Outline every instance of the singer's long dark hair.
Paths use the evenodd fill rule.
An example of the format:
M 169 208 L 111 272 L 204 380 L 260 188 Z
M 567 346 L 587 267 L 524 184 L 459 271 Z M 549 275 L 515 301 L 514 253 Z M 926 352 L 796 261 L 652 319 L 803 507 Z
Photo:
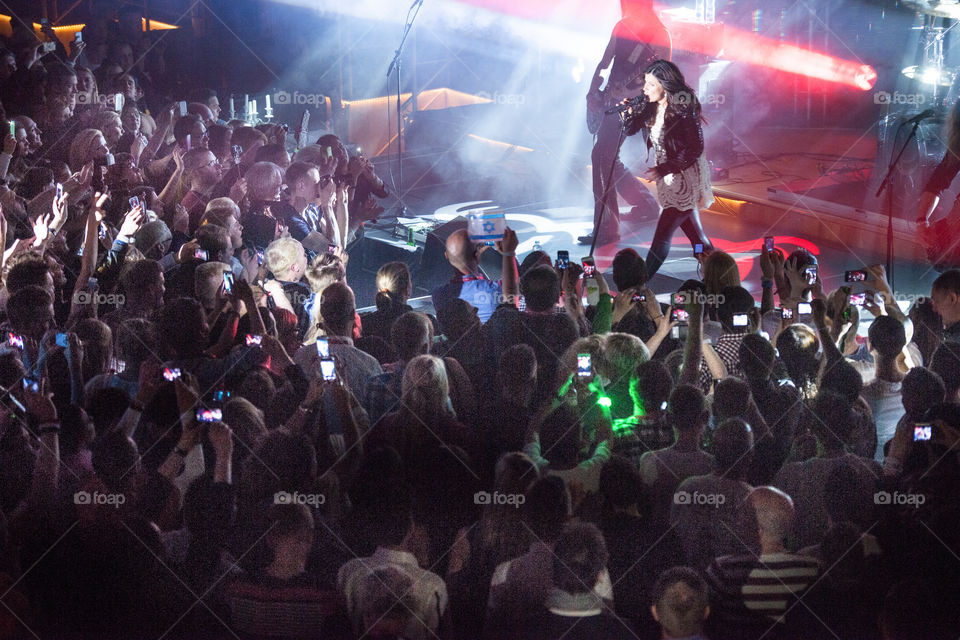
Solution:
M 673 63 L 667 60 L 659 59 L 651 63 L 647 68 L 644 74 L 651 74 L 659 80 L 667 94 L 668 102 L 667 112 L 676 115 L 680 109 L 692 109 L 695 117 L 705 123 L 702 113 L 701 105 L 693 89 L 688 86 L 679 68 Z

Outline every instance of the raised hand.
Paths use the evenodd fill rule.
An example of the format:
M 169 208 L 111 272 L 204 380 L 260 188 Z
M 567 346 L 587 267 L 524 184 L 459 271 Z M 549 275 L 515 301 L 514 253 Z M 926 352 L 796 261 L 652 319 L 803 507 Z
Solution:
M 3 153 L 12 156 L 16 152 L 17 146 L 17 141 L 15 137 L 9 133 L 7 133 L 4 139 L 3 149 Z
M 142 205 L 138 205 L 125 215 L 119 231 L 118 237 L 132 237 L 140 227 L 145 216 Z
M 38 246 L 44 243 L 49 238 L 50 222 L 52 218 L 51 214 L 41 214 L 33 221 L 32 225 L 35 237 L 34 246 Z
M 173 230 L 181 233 L 187 236 L 189 229 L 189 215 L 185 207 L 181 203 L 176 203 L 172 222 Z

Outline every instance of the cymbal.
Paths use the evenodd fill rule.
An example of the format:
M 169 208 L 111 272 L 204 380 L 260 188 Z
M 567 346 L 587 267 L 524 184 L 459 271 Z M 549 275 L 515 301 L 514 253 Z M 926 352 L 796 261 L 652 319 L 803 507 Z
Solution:
M 960 0 L 899 0 L 898 4 L 906 8 L 928 15 L 947 18 L 960 19 Z
M 911 79 L 917 79 L 926 84 L 938 84 L 941 86 L 952 86 L 957 69 L 949 67 L 945 67 L 938 69 L 935 67 L 921 67 L 917 65 L 913 65 L 902 69 L 901 74 Z

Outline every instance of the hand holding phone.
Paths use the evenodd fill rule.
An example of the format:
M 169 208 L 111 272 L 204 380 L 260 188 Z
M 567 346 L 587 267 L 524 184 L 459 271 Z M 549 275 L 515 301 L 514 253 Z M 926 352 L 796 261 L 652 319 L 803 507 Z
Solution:
M 246 346 L 261 345 L 262 343 L 262 335 L 246 334 Z
M 812 286 L 816 284 L 818 277 L 818 268 L 815 264 L 807 267 L 804 271 L 805 277 L 808 285 Z
M 566 270 L 569 266 L 569 252 L 565 250 L 559 250 L 557 254 L 557 260 L 556 265 L 557 269 L 562 270 Z
M 223 288 L 225 295 L 229 296 L 232 295 L 232 291 L 234 283 L 234 274 L 230 271 L 223 271 Z
M 68 338 L 66 333 L 56 333 L 56 345 L 63 348 L 68 348 Z
M 913 438 L 914 442 L 923 441 L 930 441 L 932 438 L 932 425 L 929 423 L 916 423 L 914 426 L 914 436 Z
M 209 423 L 212 422 L 218 422 L 222 420 L 222 409 L 218 408 L 198 408 L 196 412 L 196 418 L 197 422 Z
M 169 381 L 173 381 L 181 377 L 181 372 L 180 368 L 164 368 L 163 376 L 165 380 Z
M 765 247 L 768 253 L 772 253 L 774 251 L 775 243 L 775 238 L 772 236 L 766 236 L 764 239 Z
M 854 270 L 845 272 L 844 281 L 848 283 L 855 282 L 863 282 L 867 280 L 868 274 L 866 270 Z

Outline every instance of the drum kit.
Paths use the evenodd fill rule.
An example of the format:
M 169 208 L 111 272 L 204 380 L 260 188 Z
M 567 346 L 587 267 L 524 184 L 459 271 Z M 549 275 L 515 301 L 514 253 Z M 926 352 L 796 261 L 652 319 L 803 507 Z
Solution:
M 945 127 L 950 107 L 960 98 L 960 69 L 947 67 L 945 61 L 947 36 L 960 22 L 960 0 L 899 0 L 898 6 L 921 14 L 923 21 L 919 44 L 922 51 L 920 63 L 903 68 L 900 74 L 911 80 L 915 93 L 879 93 L 889 106 L 888 114 L 880 120 L 878 130 L 878 143 L 873 182 L 875 189 L 887 172 L 888 166 L 900 151 L 904 150 L 891 178 L 889 203 L 896 216 L 912 220 L 916 214 L 915 205 L 930 176 L 943 157 L 946 150 Z M 911 139 L 913 124 L 917 122 L 915 136 Z

